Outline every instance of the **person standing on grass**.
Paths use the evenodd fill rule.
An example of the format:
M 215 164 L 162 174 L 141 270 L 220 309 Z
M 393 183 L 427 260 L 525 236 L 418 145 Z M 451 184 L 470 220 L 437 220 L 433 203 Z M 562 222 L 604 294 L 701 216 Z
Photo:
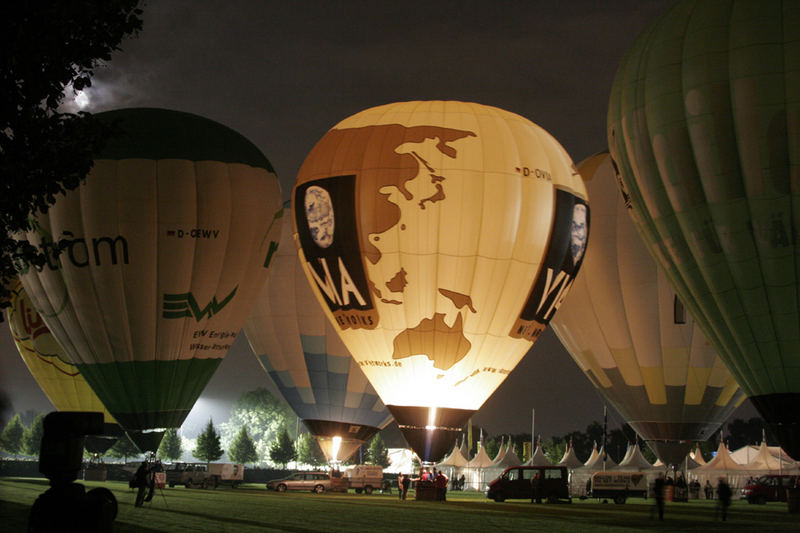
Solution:
M 731 503 L 731 490 L 724 477 L 719 477 L 717 492 L 718 502 L 718 507 L 720 511 L 722 521 L 726 521 L 728 508 Z
M 411 476 L 412 475 L 408 474 L 403 476 L 402 487 L 402 500 L 406 500 L 411 481 Z
M 659 474 L 655 481 L 654 486 L 654 492 L 655 504 L 658 515 L 659 520 L 663 521 L 664 509 L 664 494 L 665 482 L 663 474 Z
M 398 476 L 398 489 L 399 499 L 402 500 L 404 499 L 404 487 L 403 489 L 404 481 L 404 476 L 401 472 Z

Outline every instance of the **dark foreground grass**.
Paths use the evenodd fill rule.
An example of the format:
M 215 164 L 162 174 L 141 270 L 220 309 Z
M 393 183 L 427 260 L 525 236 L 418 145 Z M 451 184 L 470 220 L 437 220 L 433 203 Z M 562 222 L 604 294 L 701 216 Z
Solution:
M 593 500 L 574 500 L 572 504 L 536 505 L 522 500 L 500 503 L 489 501 L 480 493 L 449 493 L 447 502 L 398 501 L 397 495 L 366 495 L 331 493 L 317 495 L 309 493 L 275 493 L 254 485 L 231 489 L 207 490 L 178 488 L 158 490 L 153 501 L 140 508 L 133 507 L 134 493 L 123 482 L 85 482 L 86 487 L 104 486 L 113 491 L 119 503 L 119 514 L 115 523 L 115 532 L 193 532 L 235 532 L 240 533 L 274 531 L 297 532 L 338 532 L 410 531 L 438 533 L 449 532 L 512 532 L 535 531 L 579 533 L 586 531 L 593 533 L 613 531 L 726 531 L 745 532 L 800 531 L 800 515 L 789 515 L 786 504 L 774 503 L 758 506 L 736 501 L 730 510 L 728 522 L 716 521 L 714 502 L 667 503 L 664 523 L 651 519 L 652 501 L 634 499 L 623 505 L 603 504 Z M 25 531 L 29 509 L 33 502 L 47 487 L 46 480 L 25 478 L 0 478 L 0 531 L 12 533 Z

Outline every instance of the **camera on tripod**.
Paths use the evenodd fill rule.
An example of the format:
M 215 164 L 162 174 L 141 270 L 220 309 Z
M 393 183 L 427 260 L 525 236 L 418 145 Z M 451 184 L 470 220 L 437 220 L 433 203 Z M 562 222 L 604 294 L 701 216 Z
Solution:
M 51 412 L 44 418 L 44 429 L 39 458 L 39 470 L 50 480 L 50 488 L 39 496 L 31 508 L 28 529 L 29 533 L 60 532 L 82 532 L 101 533 L 110 532 L 117 513 L 117 501 L 112 492 L 104 488 L 96 488 L 87 492 L 82 484 L 74 483 L 82 467 L 83 452 L 85 435 L 103 434 L 103 414 L 98 412 Z

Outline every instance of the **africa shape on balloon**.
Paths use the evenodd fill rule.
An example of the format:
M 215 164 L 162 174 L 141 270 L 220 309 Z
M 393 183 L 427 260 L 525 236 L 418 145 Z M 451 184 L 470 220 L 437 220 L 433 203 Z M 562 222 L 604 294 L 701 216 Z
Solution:
M 496 108 L 458 102 L 406 102 L 369 109 L 335 126 L 312 150 L 300 171 L 293 196 L 294 217 L 301 260 L 316 294 L 343 340 L 399 424 L 407 440 L 424 461 L 439 459 L 450 447 L 461 426 L 507 376 L 543 330 L 575 277 L 585 247 L 588 210 L 584 188 L 567 155 L 552 137 L 526 119 Z

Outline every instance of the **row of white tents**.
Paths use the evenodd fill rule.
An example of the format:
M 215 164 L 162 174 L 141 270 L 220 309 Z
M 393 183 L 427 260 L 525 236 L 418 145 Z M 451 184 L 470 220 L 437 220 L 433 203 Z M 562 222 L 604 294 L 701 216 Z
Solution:
M 768 474 L 800 474 L 800 464 L 787 455 L 780 447 L 769 447 L 763 441 L 760 446 L 747 446 L 732 452 L 721 442 L 714 458 L 706 463 L 698 447 L 685 458 L 677 475 L 683 475 L 688 484 L 696 480 L 703 486 L 708 481 L 715 487 L 720 477 L 724 477 L 732 488 L 742 488 L 748 479 Z M 538 444 L 529 460 L 523 463 L 516 454 L 510 441 L 502 445 L 494 460 L 488 456 L 484 446 L 480 446 L 476 455 L 470 459 L 465 442 L 455 445 L 453 449 L 436 467 L 441 470 L 453 481 L 464 477 L 464 490 L 484 490 L 488 482 L 496 478 L 507 468 L 517 466 L 553 466 Z M 577 496 L 585 493 L 586 483 L 595 472 L 607 470 L 620 471 L 644 471 L 653 479 L 659 475 L 675 476 L 676 472 L 671 472 L 659 461 L 652 465 L 644 456 L 638 444 L 631 445 L 619 464 L 595 445 L 589 458 L 585 461 L 580 460 L 570 445 L 557 465 L 569 469 L 572 494 Z

